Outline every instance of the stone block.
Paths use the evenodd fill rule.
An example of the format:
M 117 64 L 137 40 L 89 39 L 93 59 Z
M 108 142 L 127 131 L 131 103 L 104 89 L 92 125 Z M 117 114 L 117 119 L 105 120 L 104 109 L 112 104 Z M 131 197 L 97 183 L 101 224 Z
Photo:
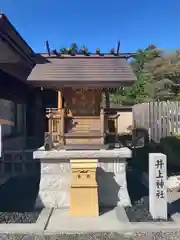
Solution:
M 47 190 L 40 190 L 38 196 L 36 200 L 36 207 L 45 207 L 50 208 L 48 207 L 60 208 L 69 207 L 69 191 L 63 191 L 51 190 L 53 191 Z
M 41 174 L 47 174 L 45 173 L 54 174 L 61 174 L 65 173 L 70 172 L 70 165 L 69 161 L 63 162 L 52 161 L 54 160 L 52 159 L 48 159 L 50 160 L 41 160 Z
M 44 174 L 44 175 L 40 182 L 40 188 L 43 192 L 45 190 L 49 191 L 54 190 L 58 191 L 60 190 L 64 190 L 68 191 L 69 189 L 69 184 L 70 174 L 65 174 L 61 175 L 57 174 Z
M 98 167 L 99 167 L 106 172 L 123 173 L 126 169 L 126 160 L 124 159 L 100 159 L 98 163 Z

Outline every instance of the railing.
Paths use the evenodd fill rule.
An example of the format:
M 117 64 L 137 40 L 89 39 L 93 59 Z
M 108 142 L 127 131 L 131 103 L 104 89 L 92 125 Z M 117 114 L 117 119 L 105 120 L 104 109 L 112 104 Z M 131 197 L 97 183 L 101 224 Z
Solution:
M 51 138 L 52 138 L 52 142 L 55 143 L 60 143 L 64 144 L 64 123 L 65 109 L 63 108 L 61 109 L 46 109 L 46 116 L 48 120 L 48 132 L 45 137 L 46 137 L 45 142 L 47 138 Z M 47 140 L 50 141 L 49 139 Z
M 71 114 L 69 109 L 67 108 L 60 108 L 62 109 L 58 108 L 46 108 L 46 116 L 50 114 L 54 115 L 58 115 L 61 114 L 61 110 L 64 109 L 64 114 L 65 116 L 69 116 Z
M 60 143 L 64 145 L 65 143 L 65 137 L 68 137 L 68 134 L 73 133 L 73 137 L 79 136 L 78 134 L 82 133 L 86 134 L 87 132 L 93 134 L 94 131 L 97 135 L 99 131 L 99 136 L 101 139 L 101 143 L 104 143 L 104 134 L 107 127 L 107 122 L 105 118 L 104 111 L 103 107 L 100 112 L 100 116 L 70 116 L 70 112 L 68 109 L 62 108 L 63 109 L 51 108 L 53 109 L 48 108 L 47 110 L 46 108 L 46 116 L 48 120 L 48 132 L 47 132 L 45 137 L 45 141 L 50 147 L 50 149 L 53 144 L 58 144 Z M 91 134 L 88 135 L 91 136 Z

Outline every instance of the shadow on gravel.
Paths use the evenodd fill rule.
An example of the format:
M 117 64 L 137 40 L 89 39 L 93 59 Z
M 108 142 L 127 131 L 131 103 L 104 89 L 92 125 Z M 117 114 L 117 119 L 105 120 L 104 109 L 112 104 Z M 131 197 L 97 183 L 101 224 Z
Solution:
M 11 178 L 6 182 L 2 185 L 0 187 L 0 212 L 19 212 L 32 211 L 34 210 L 36 198 L 39 190 L 40 174 L 40 164 L 36 164 L 36 168 L 34 174 L 17 176 Z
M 130 198 L 132 202 L 132 204 L 142 199 L 142 197 L 147 196 L 149 195 L 149 191 L 148 188 L 146 188 L 142 182 L 142 173 L 137 167 L 137 169 L 134 167 L 127 167 L 127 185 Z
M 180 198 L 176 200 L 171 203 L 168 204 L 168 213 L 171 217 L 173 214 L 178 214 L 179 216 L 180 212 Z

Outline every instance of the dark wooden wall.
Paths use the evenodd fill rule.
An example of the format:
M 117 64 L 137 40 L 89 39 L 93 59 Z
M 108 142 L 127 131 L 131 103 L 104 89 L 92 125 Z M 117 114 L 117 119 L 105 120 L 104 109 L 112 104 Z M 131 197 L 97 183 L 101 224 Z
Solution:
M 27 85 L 20 80 L 17 79 L 6 73 L 1 70 L 0 71 L 0 98 L 2 98 L 16 102 L 21 103 L 25 103 L 27 98 L 28 85 Z
M 0 70 L 0 98 L 6 99 L 14 102 L 15 103 L 19 103 L 26 104 L 26 131 L 27 137 L 35 137 L 39 138 L 42 143 L 42 141 L 44 133 L 43 122 L 44 118 L 43 105 L 41 107 L 37 105 L 37 96 L 41 97 L 41 93 L 40 89 L 37 89 L 32 86 L 27 84 L 16 78 L 15 78 L 8 74 Z

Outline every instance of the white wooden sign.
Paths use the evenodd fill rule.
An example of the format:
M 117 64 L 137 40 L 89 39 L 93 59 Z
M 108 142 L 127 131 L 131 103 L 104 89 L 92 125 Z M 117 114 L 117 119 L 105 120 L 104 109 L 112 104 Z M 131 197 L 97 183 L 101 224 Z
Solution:
M 166 155 L 159 153 L 150 153 L 149 156 L 149 210 L 154 220 L 155 219 L 167 219 L 167 159 Z

